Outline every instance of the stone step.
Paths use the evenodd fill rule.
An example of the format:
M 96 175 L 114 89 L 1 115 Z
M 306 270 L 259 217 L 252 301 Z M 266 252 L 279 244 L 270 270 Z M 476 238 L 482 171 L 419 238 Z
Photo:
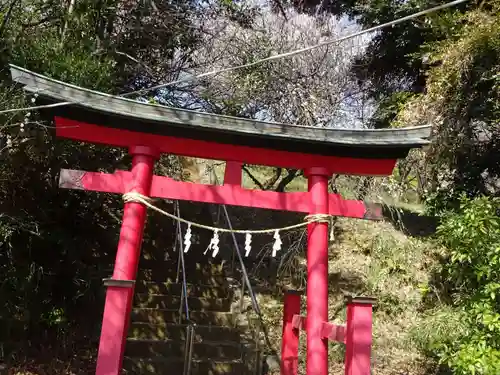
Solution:
M 187 325 L 185 324 L 156 324 L 137 322 L 131 322 L 128 338 L 142 340 L 173 340 L 178 341 L 185 340 Z M 236 329 L 218 326 L 196 326 L 194 331 L 195 335 L 194 342 L 232 342 L 239 343 L 241 339 L 240 332 Z
M 131 321 L 139 323 L 145 323 L 163 325 L 170 323 L 179 323 L 179 309 L 174 310 L 143 308 L 133 308 L 131 316 Z M 233 323 L 234 323 L 233 314 L 228 312 L 202 311 L 190 311 L 190 318 L 191 322 L 201 325 L 211 325 L 232 327 Z M 185 320 L 183 313 L 181 321 Z
M 168 294 L 180 296 L 182 292 L 182 283 L 168 282 L 137 281 L 135 291 L 138 293 L 161 294 Z M 194 284 L 187 284 L 188 296 L 194 296 L 208 298 L 231 298 L 231 289 L 222 286 L 218 286 Z
M 184 359 L 162 359 L 158 358 L 152 359 L 142 359 L 125 357 L 124 360 L 124 368 L 126 374 L 148 375 L 171 374 L 179 375 L 183 374 L 184 364 Z M 190 375 L 246 375 L 251 373 L 246 365 L 241 361 L 237 361 L 191 360 L 191 370 Z
M 186 341 L 178 341 L 166 340 L 162 341 L 129 339 L 127 342 L 125 356 L 132 358 L 177 358 L 181 359 L 185 357 Z M 231 342 L 225 343 L 218 342 L 216 343 L 202 343 L 193 343 L 192 359 L 197 360 L 208 359 L 216 361 L 225 360 L 237 360 L 242 358 L 242 354 L 243 346 Z
M 136 294 L 134 305 L 140 308 L 173 309 L 179 309 L 182 302 L 184 309 L 186 301 L 182 300 L 180 296 L 167 295 L 161 294 Z M 192 297 L 187 297 L 187 303 L 189 311 L 206 311 L 229 312 L 231 307 L 231 301 L 226 298 L 214 298 Z
M 222 262 L 212 263 L 205 257 L 203 258 L 208 261 L 198 262 L 186 259 L 184 267 L 185 271 L 187 277 L 216 276 L 224 276 L 224 271 Z M 171 277 L 175 277 L 178 272 L 178 261 L 150 259 L 140 258 L 138 271 L 145 270 L 151 270 L 155 273 L 159 273 Z M 109 275 L 113 273 L 114 264 L 109 264 L 105 267 L 101 266 L 101 270 L 104 274 Z M 179 275 L 182 275 L 182 267 L 179 270 Z
M 159 267 L 157 268 L 139 268 L 137 276 L 137 280 L 142 281 L 171 282 L 176 282 L 177 270 L 173 271 L 172 269 L 163 269 Z M 221 274 L 212 274 L 195 269 L 193 270 L 186 270 L 186 278 L 188 282 L 192 283 L 194 282 L 206 285 L 212 285 L 218 287 L 227 285 L 227 279 Z
M 189 259 L 185 259 L 184 266 L 186 273 L 195 272 L 212 275 L 223 275 L 223 267 L 221 262 L 214 263 L 209 260 L 211 258 L 204 257 L 204 262 L 197 262 Z M 165 260 L 147 259 L 141 258 L 139 264 L 139 268 L 146 269 L 162 270 L 163 272 L 177 273 L 178 261 Z

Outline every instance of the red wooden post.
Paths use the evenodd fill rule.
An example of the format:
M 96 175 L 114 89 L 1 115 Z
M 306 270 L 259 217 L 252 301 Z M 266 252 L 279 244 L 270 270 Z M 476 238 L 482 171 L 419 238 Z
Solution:
M 240 187 L 241 187 L 242 179 L 242 167 L 243 163 L 240 162 L 228 161 L 226 163 L 224 179 L 224 185 L 234 185 Z
M 323 323 L 328 321 L 328 223 L 316 223 L 309 224 L 308 229 L 307 268 L 308 275 L 307 284 L 307 319 L 306 324 L 307 340 L 306 371 L 307 375 L 328 375 L 328 340 L 322 336 Z M 310 201 L 310 214 L 328 214 L 329 210 L 328 203 L 328 182 L 329 172 L 324 168 L 311 168 L 305 171 L 308 177 L 308 186 Z
M 177 181 L 165 176 L 153 176 L 150 197 L 176 200 L 181 200 L 259 208 L 310 213 L 310 205 L 309 192 L 280 192 L 245 189 L 240 186 L 241 174 L 228 177 L 226 172 L 224 185 L 208 185 Z M 126 186 L 134 180 L 131 172 L 118 170 L 111 174 L 100 172 L 91 172 L 76 170 L 62 169 L 59 183 L 61 188 L 124 194 Z M 365 219 L 383 219 L 381 205 L 360 201 L 343 199 L 339 194 L 329 194 L 329 215 Z
M 347 305 L 346 342 L 345 367 L 345 375 L 371 375 L 371 357 L 372 335 L 372 309 L 375 299 L 359 297 L 348 299 Z
M 112 279 L 104 280 L 107 288 L 105 305 L 97 360 L 96 375 L 117 375 L 121 373 L 123 357 L 134 291 L 134 287 L 140 255 L 140 251 L 146 217 L 146 207 L 139 203 L 131 202 L 125 204 L 122 224 Z M 148 147 L 131 147 L 130 152 L 133 156 L 132 165 L 133 183 L 125 189 L 129 192 L 135 192 L 149 196 L 156 153 Z
M 298 361 L 299 339 L 299 330 L 293 326 L 293 317 L 300 314 L 301 304 L 301 293 L 296 291 L 286 290 L 284 297 L 283 328 L 281 355 L 281 375 L 298 375 Z

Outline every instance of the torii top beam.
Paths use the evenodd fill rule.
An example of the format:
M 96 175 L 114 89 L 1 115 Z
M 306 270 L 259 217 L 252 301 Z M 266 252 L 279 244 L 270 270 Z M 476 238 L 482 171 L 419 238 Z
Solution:
M 131 147 L 135 145 L 146 145 L 154 147 L 160 152 L 203 158 L 300 169 L 323 166 L 333 173 L 361 175 L 391 175 L 397 159 L 405 157 L 411 148 L 421 147 L 429 142 L 431 126 L 395 129 L 371 130 L 318 128 L 252 120 L 204 113 L 149 104 L 86 89 L 55 80 L 16 66 L 11 66 L 11 74 L 14 81 L 25 86 L 25 90 L 38 94 L 40 104 L 64 102 L 75 103 L 49 109 L 50 115 L 54 117 L 57 135 L 66 138 L 121 147 Z

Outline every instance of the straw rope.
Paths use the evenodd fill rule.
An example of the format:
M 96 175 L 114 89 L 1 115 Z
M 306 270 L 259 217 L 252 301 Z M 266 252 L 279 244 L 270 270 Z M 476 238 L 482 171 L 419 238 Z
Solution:
M 304 227 L 312 223 L 330 223 L 332 216 L 327 214 L 313 214 L 305 216 L 304 222 L 279 228 L 262 229 L 258 230 L 242 229 L 234 229 L 220 228 L 207 225 L 201 224 L 187 220 L 163 210 L 155 206 L 151 203 L 152 199 L 137 192 L 128 192 L 123 195 L 124 202 L 129 203 L 140 203 L 153 210 L 161 214 L 170 218 L 189 225 L 210 231 L 222 233 L 259 234 L 275 233 L 277 231 L 285 231 Z

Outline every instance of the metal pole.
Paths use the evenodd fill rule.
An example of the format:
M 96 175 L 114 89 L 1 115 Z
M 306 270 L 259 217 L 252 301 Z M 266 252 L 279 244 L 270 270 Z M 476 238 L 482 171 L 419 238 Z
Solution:
M 190 358 L 189 360 L 190 352 L 190 348 L 192 344 L 191 341 L 192 332 L 191 325 L 188 325 L 186 328 L 185 348 L 184 351 L 184 358 L 183 375 L 189 375 L 190 369 Z
M 307 317 L 306 326 L 307 338 L 306 371 L 307 375 L 328 375 L 328 341 L 322 337 L 322 324 L 328 321 L 328 223 L 315 222 L 308 225 L 307 273 Z M 328 203 L 328 171 L 324 168 L 312 168 L 306 171 L 308 178 L 308 186 L 310 201 L 310 214 L 328 214 L 329 210 Z
M 262 371 L 262 361 L 260 351 L 260 330 L 258 330 L 257 335 L 257 337 L 255 341 L 255 364 L 254 375 L 261 375 Z
M 182 322 L 183 305 L 184 297 L 184 290 L 182 287 L 181 292 L 181 297 L 179 309 L 179 324 L 183 323 Z
M 190 375 L 191 371 L 192 360 L 194 341 L 196 324 L 190 324 L 189 326 L 190 330 L 189 345 L 188 359 L 187 364 L 187 371 L 185 375 Z
M 178 259 L 176 277 L 176 283 L 180 282 L 179 281 L 181 265 L 181 258 L 180 260 L 181 254 L 181 250 L 180 252 L 177 246 L 178 239 L 178 235 L 176 235 L 174 241 L 174 250 L 175 248 L 177 252 L 178 250 Z M 179 247 L 182 247 L 182 244 L 179 244 Z
M 182 309 L 183 301 L 185 304 L 186 319 L 189 323 L 190 317 L 188 303 L 188 297 L 186 275 L 185 268 L 184 253 L 184 249 L 183 245 L 182 238 L 181 226 L 179 221 L 177 221 L 177 231 L 179 247 L 179 251 L 180 261 L 182 269 L 182 282 L 183 280 L 182 286 L 181 301 L 180 314 L 182 314 Z M 180 211 L 179 204 L 180 203 L 176 202 L 176 213 L 180 218 Z
M 233 242 L 239 262 L 241 267 L 242 273 L 242 277 L 246 286 L 250 296 L 253 309 L 259 317 L 260 322 L 264 321 L 263 320 L 261 311 L 254 293 L 249 279 L 240 249 L 238 242 L 234 233 L 232 232 L 231 234 Z M 272 348 L 266 326 L 262 323 L 262 331 L 264 335 L 267 345 Z M 226 206 L 222 205 L 227 223 L 230 230 L 232 230 L 232 225 Z M 214 177 L 217 182 L 217 177 L 214 172 Z
M 244 300 L 245 286 L 244 278 L 242 275 L 242 278 L 240 282 L 241 284 L 240 297 L 239 312 L 242 313 L 243 309 Z
M 235 234 L 231 232 L 233 243 L 235 247 L 237 257 L 240 263 L 244 281 L 248 290 L 252 290 L 251 284 L 249 279 L 243 259 L 240 250 Z M 260 316 L 261 314 L 260 308 L 254 294 L 250 293 L 251 300 L 254 311 Z M 222 205 L 226 219 L 229 229 L 233 229 L 228 213 L 226 206 Z

